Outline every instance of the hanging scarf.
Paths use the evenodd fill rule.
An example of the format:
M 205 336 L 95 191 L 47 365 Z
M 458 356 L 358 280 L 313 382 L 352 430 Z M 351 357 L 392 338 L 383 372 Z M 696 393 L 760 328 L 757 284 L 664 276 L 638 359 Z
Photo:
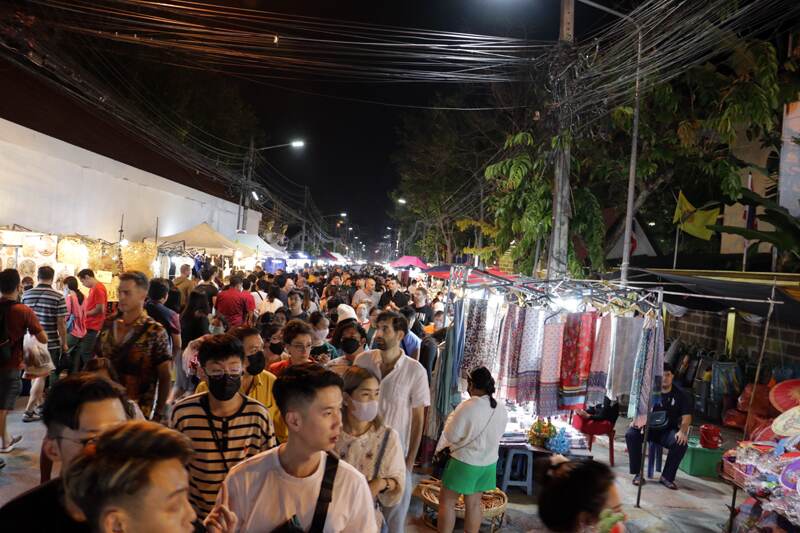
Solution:
M 559 408 L 566 410 L 574 410 L 586 408 L 586 394 L 594 347 L 595 335 L 596 311 L 582 313 L 572 313 L 567 316 L 563 340 L 560 375 L 559 400 Z
M 613 324 L 614 318 L 612 314 L 607 314 L 600 319 L 596 338 L 594 355 L 592 360 L 588 383 L 586 402 L 589 405 L 595 405 L 603 402 L 606 394 L 606 384 L 608 377 L 609 364 L 612 350 L 612 346 Z
M 564 332 L 564 323 L 544 324 L 543 333 L 543 343 L 538 403 L 534 406 L 535 414 L 540 417 L 555 416 L 558 412 L 558 393 L 560 377 L 561 360 Z
M 498 356 L 498 362 L 496 371 L 498 398 L 516 402 L 518 382 L 518 376 L 523 334 L 526 314 L 526 308 L 515 305 L 509 305 L 503 325 Z
M 648 316 L 645 320 L 645 324 L 635 362 L 629 402 L 628 417 L 633 419 L 635 424 L 641 427 L 647 423 L 647 416 L 652 406 L 660 400 L 664 357 L 663 323 L 659 318 Z
M 542 309 L 527 309 L 521 342 L 519 366 L 517 380 L 517 401 L 521 403 L 532 401 L 539 403 L 539 386 L 541 375 L 543 352 L 544 321 L 547 313 Z
M 452 411 L 460 399 L 458 391 L 458 377 L 464 350 L 464 302 L 460 300 L 453 305 L 453 318 L 451 326 L 447 329 L 446 340 L 446 347 L 443 354 L 445 358 L 440 367 L 438 378 L 438 388 L 436 400 L 436 408 L 441 419 L 445 420 Z
M 622 395 L 630 393 L 633 376 L 633 370 L 644 326 L 644 317 L 617 317 L 614 322 L 613 343 L 608 381 L 606 386 L 609 397 L 615 399 Z

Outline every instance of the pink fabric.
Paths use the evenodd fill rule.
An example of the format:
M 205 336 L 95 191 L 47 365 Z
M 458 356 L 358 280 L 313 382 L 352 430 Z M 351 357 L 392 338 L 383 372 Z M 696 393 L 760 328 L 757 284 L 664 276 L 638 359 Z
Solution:
M 535 407 L 536 415 L 540 417 L 553 416 L 558 413 L 558 391 L 561 367 L 561 358 L 565 323 L 555 323 L 553 324 L 545 324 L 544 328 L 540 384 L 538 401 Z
M 74 320 L 72 325 L 72 329 L 68 333 L 77 338 L 83 338 L 86 334 L 86 322 L 85 309 L 79 304 L 77 296 L 73 293 L 71 291 L 66 299 L 66 305 L 69 316 L 74 316 Z
M 560 373 L 559 408 L 567 410 L 583 409 L 586 405 L 586 393 L 594 348 L 596 315 L 596 312 L 572 313 L 567 316 L 564 333 Z

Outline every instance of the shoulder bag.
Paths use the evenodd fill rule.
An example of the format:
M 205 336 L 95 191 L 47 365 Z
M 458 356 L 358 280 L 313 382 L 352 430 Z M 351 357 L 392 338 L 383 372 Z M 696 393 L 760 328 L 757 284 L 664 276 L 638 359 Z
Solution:
M 464 448 L 471 444 L 484 433 L 491 421 L 497 409 L 495 406 L 483 429 L 472 439 L 467 443 L 451 451 L 449 446 L 443 448 L 435 454 L 432 463 L 434 477 L 441 479 L 444 470 L 453 452 Z

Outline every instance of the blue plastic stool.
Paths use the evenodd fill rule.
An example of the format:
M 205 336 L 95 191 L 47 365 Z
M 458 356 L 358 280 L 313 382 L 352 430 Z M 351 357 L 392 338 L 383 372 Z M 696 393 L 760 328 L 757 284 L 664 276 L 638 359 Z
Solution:
M 650 443 L 650 448 L 648 454 L 648 478 L 653 478 L 654 474 L 654 462 L 655 464 L 655 470 L 661 473 L 662 469 L 662 453 L 663 451 L 662 446 L 654 443 Z
M 532 451 L 525 449 L 512 449 L 508 450 L 505 460 L 505 464 L 504 471 L 501 483 L 501 490 L 506 493 L 509 486 L 524 487 L 528 496 L 533 495 L 533 470 L 534 456 Z M 517 471 L 519 479 L 512 479 L 512 475 L 515 457 L 519 459 L 517 462 L 519 464 L 524 462 L 524 466 L 518 467 Z

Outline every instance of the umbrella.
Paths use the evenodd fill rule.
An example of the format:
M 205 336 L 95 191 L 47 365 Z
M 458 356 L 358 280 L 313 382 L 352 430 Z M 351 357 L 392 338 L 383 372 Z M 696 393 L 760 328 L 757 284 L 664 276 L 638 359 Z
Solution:
M 403 256 L 398 259 L 390 264 L 391 267 L 396 268 L 411 267 L 415 267 L 423 270 L 428 269 L 428 265 L 423 261 L 419 258 L 415 256 Z
M 776 385 L 770 390 L 769 397 L 770 402 L 779 412 L 785 412 L 794 407 L 800 405 L 800 379 L 794 379 L 781 382 Z
M 782 414 L 773 421 L 772 428 L 773 432 L 780 436 L 789 437 L 794 437 L 800 435 L 800 407 L 795 407 Z

